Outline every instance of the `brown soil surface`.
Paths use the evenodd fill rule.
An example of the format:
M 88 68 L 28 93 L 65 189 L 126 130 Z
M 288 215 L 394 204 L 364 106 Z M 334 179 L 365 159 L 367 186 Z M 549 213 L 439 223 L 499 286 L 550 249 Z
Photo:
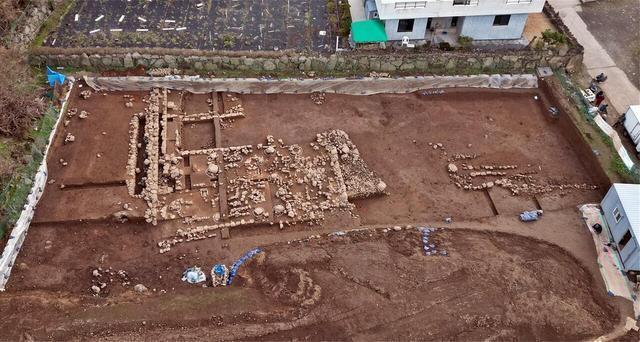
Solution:
M 412 221 L 448 217 L 479 218 L 493 215 L 488 199 L 483 192 L 463 192 L 453 188 L 446 171 L 446 160 L 439 151 L 434 151 L 428 143 L 442 143 L 448 153 L 476 153 L 481 155 L 477 163 L 511 164 L 540 166 L 539 176 L 550 183 L 598 183 L 585 166 L 583 156 L 576 152 L 575 139 L 562 121 L 550 119 L 543 101 L 534 99 L 535 95 L 542 96 L 535 91 L 447 90 L 444 95 L 423 96 L 417 93 L 406 95 L 383 94 L 368 96 L 354 96 L 327 94 L 324 105 L 314 105 L 308 95 L 239 95 L 248 117 L 234 122 L 233 128 L 223 131 L 223 146 L 229 146 L 263 142 L 265 136 L 270 134 L 288 141 L 299 142 L 302 137 L 313 137 L 317 133 L 334 127 L 344 130 L 358 147 L 366 163 L 387 183 L 390 195 L 357 203 L 358 212 L 366 223 L 374 224 L 390 222 L 395 220 Z M 514 198 L 493 188 L 492 192 L 500 214 L 513 214 L 536 207 L 531 200 L 523 197 Z M 601 190 L 580 193 L 566 197 L 552 194 L 540 196 L 541 201 L 549 202 L 552 210 L 588 201 L 600 201 Z
M 204 288 L 179 282 L 178 278 L 184 261 L 166 258 L 160 264 L 140 262 L 149 248 L 136 248 L 122 236 L 122 245 L 112 247 L 112 252 L 127 250 L 133 254 L 126 260 L 113 259 L 110 253 L 104 262 L 118 269 L 136 263 L 139 267 L 126 269 L 135 282 L 144 282 L 152 293 L 138 294 L 114 282 L 109 284 L 112 291 L 105 297 L 93 297 L 78 288 L 91 286 L 92 267 L 80 266 L 72 270 L 70 278 L 56 269 L 49 270 L 47 283 L 34 284 L 38 290 L 14 289 L 0 298 L 0 311 L 4 312 L 1 324 L 4 338 L 19 339 L 23 332 L 36 339 L 102 338 L 113 340 L 183 339 L 188 338 L 219 340 L 225 339 L 280 340 L 284 339 L 341 340 L 351 339 L 384 340 L 396 339 L 407 340 L 574 340 L 597 336 L 611 329 L 617 318 L 616 310 L 606 303 L 606 293 L 593 290 L 593 278 L 575 259 L 562 249 L 544 242 L 510 234 L 463 230 L 439 230 L 431 236 L 438 248 L 447 250 L 449 256 L 424 256 L 421 252 L 420 234 L 414 228 L 398 232 L 366 231 L 351 233 L 345 237 L 325 237 L 308 241 L 265 246 L 265 252 L 243 266 L 233 285 L 227 288 Z M 16 279 L 39 278 L 28 264 L 15 274 Z M 57 258 L 61 248 L 55 243 L 50 251 L 42 253 L 42 258 Z M 91 253 L 80 246 L 69 248 L 68 253 Z M 77 229 L 78 234 L 96 234 L 97 229 Z M 168 294 L 159 293 L 159 288 L 167 288 Z
M 324 105 L 315 105 L 308 95 L 239 95 L 247 117 L 233 120 L 221 133 L 223 146 L 264 143 L 267 134 L 306 147 L 318 133 L 334 128 L 347 132 L 368 166 L 386 182 L 388 195 L 356 201 L 354 215 L 341 211 L 331 213 L 321 225 L 285 227 L 263 225 L 231 229 L 231 239 L 210 238 L 180 245 L 161 255 L 156 243 L 175 234 L 178 221 L 165 221 L 154 227 L 140 222 L 116 223 L 109 217 L 128 203 L 139 218 L 147 204 L 128 195 L 123 181 L 128 149 L 128 124 L 132 114 L 143 110 L 143 93 L 135 93 L 134 108 L 125 108 L 124 93 L 95 94 L 81 101 L 76 87 L 69 106 L 90 111 L 88 119 L 72 118 L 68 127 L 60 127 L 49 158 L 49 178 L 57 180 L 46 189 L 0 305 L 4 338 L 19 339 L 23 331 L 38 339 L 90 338 L 95 335 L 116 340 L 185 339 L 393 339 L 448 340 L 515 339 L 572 340 L 608 333 L 618 316 L 605 302 L 603 284 L 598 274 L 593 244 L 574 209 L 577 204 L 598 201 L 605 189 L 516 197 L 496 186 L 487 192 L 458 190 L 447 174 L 447 157 L 456 153 L 479 153 L 473 164 L 516 164 L 536 171 L 536 178 L 547 184 L 582 183 L 603 185 L 588 154 L 566 117 L 553 121 L 547 113 L 548 100 L 539 91 L 449 90 L 443 95 L 392 95 L 352 96 L 327 94 Z M 439 232 L 438 239 L 451 253 L 450 257 L 423 257 L 418 252 L 419 236 L 407 230 L 384 237 L 375 234 L 327 243 L 326 239 L 303 245 L 283 243 L 302 237 L 365 225 L 390 225 L 420 222 L 442 222 L 443 217 L 453 217 L 456 228 L 486 228 L 537 237 L 554 244 L 512 234 L 449 230 Z M 247 266 L 241 280 L 231 288 L 213 289 L 187 285 L 178 279 L 185 267 L 196 264 L 208 268 L 215 262 L 230 264 L 245 251 L 256 246 L 267 246 L 266 260 Z M 90 295 L 93 269 L 126 270 L 128 285 L 116 273 L 98 298 Z M 542 221 L 527 225 L 514 221 L 518 212 L 538 206 L 547 211 Z M 185 108 L 194 113 L 207 111 L 207 96 L 186 96 Z M 139 282 L 151 289 L 145 296 L 133 292 L 132 287 Z M 68 131 L 76 136 L 75 143 L 62 143 Z M 434 150 L 428 143 L 442 143 L 444 149 Z M 59 184 L 75 184 L 60 190 Z M 62 167 L 60 157 L 70 164 Z M 298 284 L 305 286 L 298 296 Z
M 616 342 L 635 342 L 640 341 L 640 332 L 632 330 L 629 330 L 623 335 L 611 341 Z
M 476 153 L 482 156 L 473 163 L 502 164 L 516 164 L 526 169 L 528 164 L 538 172 L 537 177 L 548 184 L 578 183 L 601 184 L 593 167 L 588 163 L 575 132 L 567 130 L 568 118 L 551 120 L 546 110 L 547 101 L 535 100 L 534 96 L 546 97 L 534 90 L 510 91 L 452 89 L 441 95 L 426 96 L 421 94 L 356 96 L 327 94 L 324 105 L 315 105 L 308 95 L 238 95 L 245 109 L 246 117 L 235 121 L 222 132 L 222 146 L 232 146 L 262 143 L 269 134 L 290 143 L 307 143 L 313 141 L 317 133 L 336 128 L 344 130 L 358 147 L 365 162 L 387 183 L 389 195 L 357 202 L 357 213 L 365 224 L 377 224 L 398 221 L 423 221 L 450 217 L 462 219 L 490 217 L 494 215 L 489 198 L 483 191 L 465 192 L 454 187 L 446 171 L 447 162 L 441 151 L 432 149 L 429 143 L 442 143 L 447 153 Z M 58 221 L 60 217 L 95 219 L 113 214 L 100 210 L 119 202 L 131 202 L 124 191 L 118 191 L 125 196 L 95 196 L 96 206 L 80 212 L 73 207 L 51 205 L 59 202 L 70 203 L 86 200 L 67 189 L 59 190 L 61 184 L 97 189 L 103 186 L 124 186 L 128 145 L 128 124 L 133 113 L 143 111 L 145 93 L 135 93 L 134 108 L 126 108 L 122 91 L 104 94 L 96 93 L 85 101 L 77 96 L 81 88 L 75 88 L 68 107 L 91 112 L 87 119 L 72 118 L 69 125 L 60 129 L 49 156 L 49 171 L 56 184 L 47 188 L 40 205 L 51 209 L 37 211 L 37 221 Z M 543 209 L 552 210 L 573 207 L 580 203 L 599 201 L 606 185 L 599 190 L 546 194 L 536 197 Z M 512 197 L 508 192 L 495 188 L 488 191 L 499 214 L 513 215 L 527 209 L 535 209 L 535 200 L 526 196 Z M 184 139 L 186 144 L 195 148 L 212 145 L 213 133 L 209 124 L 195 123 L 185 125 Z M 206 112 L 209 108 L 206 101 L 211 95 L 184 94 L 184 108 L 190 113 Z M 77 137 L 75 142 L 64 145 L 63 140 L 68 132 Z M 63 167 L 58 160 L 63 159 L 69 164 Z

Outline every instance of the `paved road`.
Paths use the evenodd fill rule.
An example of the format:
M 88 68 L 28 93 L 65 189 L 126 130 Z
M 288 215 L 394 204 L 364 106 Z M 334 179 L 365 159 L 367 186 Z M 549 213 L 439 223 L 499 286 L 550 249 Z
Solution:
M 589 30 L 587 26 L 577 12 L 581 10 L 579 1 L 573 0 L 549 0 L 549 2 L 559 13 L 564 22 L 569 28 L 580 44 L 584 46 L 584 64 L 588 73 L 593 77 L 603 72 L 608 76 L 608 80 L 601 85 L 607 97 L 607 102 L 616 109 L 617 113 L 623 113 L 632 104 L 640 104 L 640 92 L 628 78 L 626 74 L 619 68 L 609 54 L 596 39 Z

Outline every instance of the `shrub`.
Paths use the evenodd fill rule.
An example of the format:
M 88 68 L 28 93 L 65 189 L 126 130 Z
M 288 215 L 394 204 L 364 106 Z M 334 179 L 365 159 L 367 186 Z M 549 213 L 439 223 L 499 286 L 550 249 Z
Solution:
M 467 48 L 471 46 L 474 38 L 467 36 L 462 35 L 458 37 L 458 41 L 459 45 L 463 48 Z
M 336 11 L 337 9 L 335 0 L 327 0 L 326 11 L 327 9 L 328 14 L 336 14 Z
M 533 48 L 536 50 L 542 50 L 544 46 L 544 40 L 539 38 L 535 37 L 535 42 L 533 44 Z
M 447 51 L 451 51 L 455 49 L 447 42 L 440 42 L 438 45 L 440 50 Z
M 562 44 L 566 42 L 566 37 L 563 33 L 550 30 L 551 29 L 547 29 L 543 32 L 542 33 L 542 37 L 544 41 L 553 44 Z
M 339 31 L 339 35 L 343 37 L 347 37 L 350 33 L 351 26 L 352 20 L 350 12 L 350 6 L 347 0 L 342 0 L 339 5 L 340 11 Z
M 0 35 L 4 34 L 11 28 L 11 24 L 17 19 L 21 12 L 24 7 L 24 5 L 21 6 L 16 0 L 4 0 L 0 2 Z
M 34 121 L 41 116 L 44 106 L 42 102 L 36 97 L 39 87 L 36 80 L 32 76 L 31 71 L 28 67 L 22 60 L 22 56 L 18 53 L 12 50 L 0 49 L 0 74 L 12 76 L 0 79 L 0 134 L 6 136 L 21 138 L 26 136 L 31 131 Z
M 223 38 L 223 46 L 226 48 L 231 48 L 235 46 L 235 38 L 234 36 L 226 35 Z

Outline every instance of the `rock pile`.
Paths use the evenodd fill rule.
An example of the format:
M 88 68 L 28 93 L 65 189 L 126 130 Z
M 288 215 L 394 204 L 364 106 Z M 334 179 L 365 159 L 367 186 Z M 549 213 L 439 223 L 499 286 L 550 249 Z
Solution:
M 95 296 L 107 296 L 110 291 L 109 287 L 113 285 L 118 283 L 122 286 L 125 287 L 130 285 L 130 278 L 127 272 L 121 269 L 116 271 L 111 267 L 103 269 L 101 266 L 97 268 L 92 270 L 91 277 L 91 284 L 89 291 Z
M 140 120 L 138 115 L 134 115 L 131 120 L 129 126 L 129 147 L 127 163 L 126 170 L 127 176 L 126 183 L 129 195 L 136 196 L 135 192 L 136 180 L 136 174 L 143 171 L 136 167 L 138 150 L 142 145 L 138 146 L 137 137 L 138 137 L 139 127 Z
M 311 100 L 317 105 L 321 105 L 325 103 L 326 101 L 326 97 L 324 92 L 315 92 L 310 95 Z
M 152 68 L 154 69 L 149 69 L 147 72 L 148 75 L 155 77 L 167 76 L 179 74 L 180 73 L 178 69 L 172 68 Z
M 80 92 L 79 95 L 82 99 L 88 99 L 90 96 L 91 98 L 92 92 L 89 90 L 84 90 Z
M 144 187 L 142 193 L 142 197 L 147 203 L 148 207 L 145 211 L 144 217 L 146 222 L 156 225 L 159 212 L 160 205 L 158 196 L 159 192 L 159 153 L 160 149 L 159 145 L 160 123 L 160 105 L 161 95 L 159 89 L 153 89 L 150 93 L 148 101 L 147 99 L 148 106 L 143 114 L 145 116 L 144 135 L 144 139 L 146 143 L 145 152 L 145 158 L 143 163 L 147 173 L 142 178 L 144 182 Z
M 370 171 L 367 165 L 361 157 L 358 149 L 349 138 L 348 134 L 341 130 L 332 130 L 316 135 L 316 144 L 311 145 L 314 149 L 321 147 L 325 148 L 330 155 L 337 157 L 338 162 L 334 163 L 338 166 L 339 173 L 343 179 L 348 198 L 364 198 L 385 193 L 387 186 L 374 172 Z
M 65 136 L 64 142 L 65 144 L 74 142 L 75 140 L 75 136 L 70 133 L 67 133 L 66 138 Z
M 597 186 L 585 184 L 541 184 L 535 176 L 541 168 L 536 168 L 529 165 L 530 169 L 514 173 L 512 172 L 520 167 L 515 164 L 502 165 L 498 164 L 491 164 L 475 165 L 464 163 L 463 162 L 459 168 L 454 161 L 473 159 L 480 157 L 475 154 L 453 154 L 448 159 L 447 171 L 454 184 L 463 190 L 476 191 L 488 189 L 498 186 L 508 190 L 513 196 L 526 194 L 531 195 L 547 193 L 556 191 L 565 192 L 572 190 L 590 190 L 597 189 Z M 481 179 L 481 181 L 473 183 L 476 179 Z

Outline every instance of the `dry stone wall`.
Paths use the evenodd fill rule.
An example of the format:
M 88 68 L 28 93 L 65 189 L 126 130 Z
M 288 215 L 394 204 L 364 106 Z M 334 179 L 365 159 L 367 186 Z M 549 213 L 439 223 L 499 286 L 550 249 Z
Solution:
M 198 55 L 190 54 L 191 50 L 165 50 L 165 54 L 139 52 L 103 49 L 88 49 L 84 53 L 72 50 L 42 48 L 33 50 L 30 59 L 31 64 L 36 65 L 60 66 L 100 70 L 131 68 L 142 66 L 148 69 L 155 68 L 172 68 L 187 69 L 199 72 L 244 71 L 248 74 L 268 74 L 272 75 L 298 73 L 302 71 L 314 71 L 322 74 L 343 73 L 364 74 L 372 71 L 394 73 L 466 74 L 484 72 L 532 72 L 537 66 L 565 67 L 571 64 L 582 62 L 582 55 L 579 51 L 567 50 L 526 50 L 490 52 L 462 51 L 447 52 L 443 51 L 408 52 L 350 52 L 327 55 L 310 55 L 290 53 L 279 55 L 268 55 L 247 53 L 243 55 L 220 55 L 210 54 Z

